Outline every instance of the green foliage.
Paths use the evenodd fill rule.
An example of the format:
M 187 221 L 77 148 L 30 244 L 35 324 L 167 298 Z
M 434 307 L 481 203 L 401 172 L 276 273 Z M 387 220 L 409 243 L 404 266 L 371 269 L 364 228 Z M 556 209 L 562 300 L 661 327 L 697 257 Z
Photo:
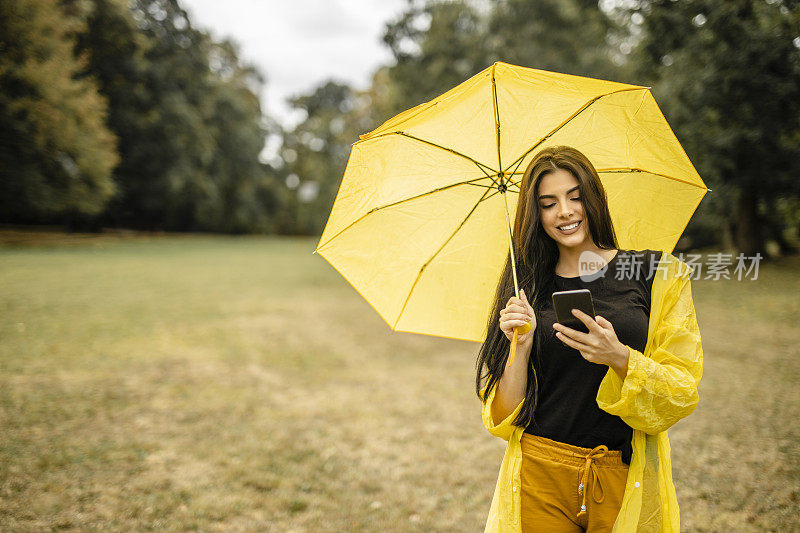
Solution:
M 119 135 L 122 161 L 116 175 L 121 188 L 105 218 L 112 223 L 129 227 L 177 230 L 204 230 L 233 232 L 273 230 L 269 209 L 275 204 L 274 186 L 258 157 L 264 144 L 265 132 L 261 124 L 261 110 L 257 95 L 263 82 L 256 70 L 240 62 L 235 46 L 229 42 L 215 42 L 206 34 L 195 29 L 176 0 L 137 0 L 130 11 L 120 0 L 94 0 L 82 43 L 91 58 L 90 71 L 98 77 L 111 103 L 110 126 Z
M 228 41 L 218 42 L 194 28 L 176 0 L 62 0 L 56 8 L 51 1 L 13 0 L 0 6 L 0 42 L 4 48 L 0 61 L 0 159 L 2 220 L 18 222 L 67 221 L 79 225 L 100 224 L 147 229 L 223 231 L 227 232 L 274 231 L 281 198 L 272 170 L 258 160 L 267 134 L 257 96 L 264 82 L 256 69 L 240 61 L 236 47 Z
M 394 22 L 387 25 L 384 41 L 389 47 L 396 61 L 389 69 L 390 106 L 394 114 L 434 98 L 490 64 L 490 51 L 485 45 L 487 34 L 486 19 L 468 2 L 460 0 L 452 2 L 440 2 L 410 3 L 409 8 Z
M 614 51 L 605 38 L 616 25 L 599 6 L 597 0 L 502 0 L 497 2 L 490 14 L 486 42 L 491 50 L 490 62 L 498 60 L 533 68 L 606 79 L 618 79 L 620 69 L 613 61 Z
M 619 70 L 612 61 L 612 50 L 606 42 L 606 35 L 615 24 L 598 6 L 597 2 L 585 0 L 500 0 L 488 6 L 466 0 L 449 2 L 431 1 L 410 4 L 408 9 L 395 21 L 387 25 L 384 41 L 390 48 L 397 64 L 389 68 L 391 102 L 393 114 L 433 98 L 498 60 L 529 67 L 596 77 L 613 77 Z
M 765 217 L 774 217 L 775 213 L 758 213 L 780 194 L 799 194 L 800 152 L 800 50 L 795 42 L 800 26 L 800 6 L 795 2 L 752 0 L 695 0 L 678 2 L 642 0 L 621 15 L 629 20 L 637 46 L 633 56 L 635 70 L 653 85 L 653 91 L 681 142 L 706 182 L 713 190 L 703 207 L 712 211 L 700 225 L 734 225 L 736 247 L 751 253 L 764 249 L 761 229 Z M 781 227 L 769 225 L 776 239 L 780 240 Z
M 291 103 L 297 109 L 305 112 L 306 118 L 291 131 L 284 132 L 283 143 L 280 154 L 285 163 L 284 173 L 289 188 L 287 212 L 281 230 L 286 233 L 307 234 L 320 233 L 324 227 L 345 168 L 351 145 L 357 138 L 358 133 L 355 109 L 357 103 L 355 93 L 347 86 L 331 80 L 317 87 L 313 93 L 294 98 Z
M 793 199 L 800 196 L 800 45 L 800 4 L 786 0 L 634 0 L 630 2 L 583 0 L 410 0 L 403 14 L 387 24 L 383 39 L 396 61 L 377 70 L 369 88 L 361 92 L 330 80 L 293 99 L 292 105 L 305 113 L 305 120 L 287 132 L 263 115 L 257 98 L 265 82 L 255 68 L 242 62 L 234 43 L 217 41 L 193 26 L 178 0 L 3 0 L 0 10 L 0 222 L 78 222 L 148 229 L 317 234 L 323 230 L 354 140 L 391 116 L 435 97 L 498 60 L 536 68 L 650 85 L 681 143 L 712 190 L 685 232 L 698 244 L 730 244 L 751 252 L 763 249 L 762 227 L 780 243 L 784 225 L 797 226 Z M 258 161 L 267 133 L 281 137 L 280 160 L 269 165 Z
M 118 160 L 115 150 L 115 138 L 105 125 L 106 101 L 98 92 L 96 81 L 81 75 L 84 63 L 73 55 L 74 32 L 80 31 L 80 20 L 61 11 L 57 4 L 48 0 L 4 0 L 0 6 L 0 222 L 68 221 L 72 216 L 93 215 L 102 210 L 115 190 L 111 173 Z

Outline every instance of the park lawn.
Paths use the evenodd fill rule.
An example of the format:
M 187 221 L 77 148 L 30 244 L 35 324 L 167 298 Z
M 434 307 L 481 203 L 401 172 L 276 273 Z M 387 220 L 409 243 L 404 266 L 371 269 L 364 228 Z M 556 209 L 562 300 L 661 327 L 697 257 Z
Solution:
M 193 236 L 14 239 L 5 234 L 0 261 L 0 531 L 82 530 L 335 531 L 482 531 L 505 444 L 484 430 L 473 382 L 477 343 L 394 332 L 324 259 L 312 253 L 317 239 Z M 706 357 L 698 410 L 670 430 L 674 476 L 685 531 L 782 531 L 799 529 L 800 473 L 800 327 L 800 258 L 789 258 L 760 267 L 758 280 L 694 280 L 693 290 Z

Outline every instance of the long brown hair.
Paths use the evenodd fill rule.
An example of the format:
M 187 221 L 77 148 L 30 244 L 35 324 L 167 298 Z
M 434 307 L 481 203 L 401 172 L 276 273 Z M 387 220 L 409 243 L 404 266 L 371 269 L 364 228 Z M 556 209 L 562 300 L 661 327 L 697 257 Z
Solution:
M 541 223 L 539 203 L 537 199 L 541 179 L 548 173 L 558 169 L 569 171 L 579 181 L 579 193 L 584 209 L 584 218 L 594 244 L 602 249 L 618 249 L 617 241 L 610 215 L 606 193 L 595 168 L 585 155 L 576 149 L 568 146 L 552 146 L 538 152 L 528 166 L 522 178 L 513 232 L 513 239 L 519 287 L 524 289 L 536 315 L 542 310 L 554 289 L 555 268 L 559 257 L 558 245 L 545 231 Z M 501 378 L 509 355 L 510 342 L 498 326 L 499 317 L 509 298 L 515 295 L 510 256 L 509 254 L 498 283 L 492 312 L 488 319 L 487 335 L 479 351 L 476 366 L 476 392 L 481 401 L 485 401 L 480 392 L 484 385 L 488 394 Z M 534 334 L 533 350 L 536 357 L 531 356 L 524 405 L 512 424 L 526 428 L 533 421 L 539 390 L 538 376 L 541 376 L 541 349 L 544 336 L 553 332 L 542 332 L 538 324 Z

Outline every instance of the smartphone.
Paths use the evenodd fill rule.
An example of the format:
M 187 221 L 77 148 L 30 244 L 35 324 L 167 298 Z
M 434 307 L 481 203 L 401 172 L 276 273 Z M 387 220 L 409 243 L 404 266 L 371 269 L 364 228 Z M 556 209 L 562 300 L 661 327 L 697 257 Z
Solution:
M 589 289 L 575 289 L 577 290 L 557 291 L 552 293 L 552 300 L 557 319 L 560 324 L 584 333 L 589 333 L 588 327 L 585 324 L 572 314 L 572 309 L 579 309 L 591 317 L 595 317 L 592 297 Z

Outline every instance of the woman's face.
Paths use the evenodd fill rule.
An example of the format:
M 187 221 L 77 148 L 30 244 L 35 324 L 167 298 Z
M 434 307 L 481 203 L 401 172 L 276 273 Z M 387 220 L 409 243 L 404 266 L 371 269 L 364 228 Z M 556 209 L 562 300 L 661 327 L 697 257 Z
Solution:
M 539 203 L 541 223 L 545 231 L 560 246 L 572 247 L 580 245 L 587 241 L 591 240 L 584 215 L 583 205 L 578 186 L 579 182 L 571 172 L 563 169 L 557 169 L 547 173 L 540 181 L 537 200 Z M 570 229 L 563 229 L 565 226 Z

